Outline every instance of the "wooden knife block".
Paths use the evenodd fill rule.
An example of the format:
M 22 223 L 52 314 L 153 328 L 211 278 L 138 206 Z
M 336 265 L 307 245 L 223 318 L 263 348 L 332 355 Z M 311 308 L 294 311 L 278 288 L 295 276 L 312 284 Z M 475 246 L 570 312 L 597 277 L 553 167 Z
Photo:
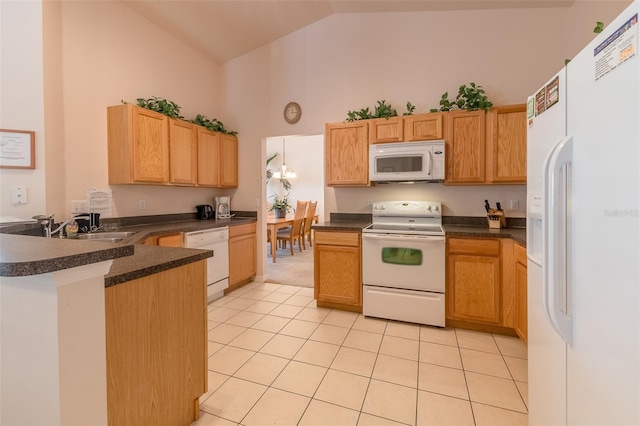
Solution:
M 498 229 L 506 226 L 506 220 L 504 215 L 504 211 L 494 210 L 496 209 L 490 209 L 487 214 L 487 217 L 489 228 Z

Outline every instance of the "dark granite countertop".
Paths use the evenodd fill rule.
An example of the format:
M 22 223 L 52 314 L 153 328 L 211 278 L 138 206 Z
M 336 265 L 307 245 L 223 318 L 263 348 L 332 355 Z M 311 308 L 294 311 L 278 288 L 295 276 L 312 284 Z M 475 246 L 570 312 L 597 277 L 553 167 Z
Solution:
M 485 238 L 511 238 L 517 243 L 526 248 L 526 228 L 507 228 L 493 229 L 486 226 L 448 225 L 443 225 L 447 237 L 462 237 Z
M 256 222 L 256 217 L 234 217 L 230 219 L 220 220 L 189 220 L 174 222 L 158 223 L 137 225 L 125 226 L 118 226 L 117 231 L 127 231 L 137 233 L 123 240 L 120 243 L 131 243 L 136 244 L 144 242 L 146 238 L 154 236 L 160 236 L 173 234 L 181 232 L 191 232 L 228 226 L 240 225 L 247 223 Z
M 0 234 L 0 276 L 7 277 L 16 277 L 42 274 L 128 256 L 134 254 L 134 247 L 130 244 L 121 244 L 78 240 L 74 241 L 56 238 L 49 239 L 40 237 L 4 234 Z
M 149 246 L 137 244 L 131 247 L 134 247 L 134 255 L 114 260 L 113 264 L 109 272 L 105 277 L 105 287 L 109 287 L 115 285 L 184 265 L 211 257 L 214 253 L 210 250 Z
M 487 219 L 483 217 L 447 217 L 443 225 L 446 236 L 453 237 L 496 238 L 509 238 L 526 248 L 526 229 L 518 226 L 498 229 L 492 229 L 485 225 Z M 362 214 L 340 213 L 331 213 L 329 221 L 318 224 L 312 225 L 312 229 L 326 231 L 342 231 L 359 232 L 371 223 L 371 215 Z M 523 219 L 516 218 L 511 220 L 517 224 L 524 223 Z
M 362 221 L 340 220 L 331 220 L 329 221 L 312 225 L 312 229 L 323 231 L 350 232 L 361 232 L 363 228 L 367 226 L 372 223 L 369 221 Z
M 22 276 L 42 274 L 112 259 L 114 260 L 110 271 L 105 278 L 105 286 L 110 286 L 211 257 L 213 253 L 208 250 L 147 246 L 139 245 L 149 237 L 167 235 L 180 232 L 190 232 L 226 226 L 239 225 L 256 221 L 256 217 L 235 217 L 225 220 L 190 220 L 144 224 L 117 227 L 117 231 L 128 231 L 136 233 L 118 243 L 111 243 L 96 241 L 38 237 L 0 233 L 0 276 Z M 1 231 L 19 232 L 31 227 L 40 228 L 38 224 L 29 224 L 24 227 L 5 228 Z

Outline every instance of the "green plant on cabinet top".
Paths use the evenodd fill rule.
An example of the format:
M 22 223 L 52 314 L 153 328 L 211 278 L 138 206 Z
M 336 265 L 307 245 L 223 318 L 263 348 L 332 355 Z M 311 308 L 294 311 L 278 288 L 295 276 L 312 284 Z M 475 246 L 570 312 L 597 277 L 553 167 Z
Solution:
M 147 99 L 143 98 L 137 98 L 137 106 L 160 113 L 174 119 L 185 119 L 180 113 L 181 108 L 177 103 L 163 98 L 159 98 L 155 96 Z M 210 119 L 203 115 L 197 114 L 195 118 L 187 121 L 194 124 L 204 127 L 211 131 L 227 134 L 235 136 L 238 132 L 225 129 L 223 123 L 215 118 Z M 121 100 L 121 104 L 127 104 L 127 101 Z
M 468 85 L 461 85 L 455 100 L 449 100 L 447 91 L 443 94 L 439 103 L 440 105 L 440 109 L 431 109 L 430 112 L 458 110 L 465 110 L 474 111 L 480 109 L 487 111 L 493 106 L 493 103 L 489 101 L 483 88 L 472 82 Z
M 346 122 L 353 122 L 353 121 L 379 118 L 389 118 L 398 116 L 397 110 L 390 105 L 392 104 L 387 104 L 385 100 L 378 100 L 373 113 L 371 113 L 369 107 L 356 111 L 349 110 L 347 113 L 347 117 Z M 416 107 L 409 102 L 406 103 L 407 112 L 403 113 L 404 116 L 408 115 L 412 115 Z

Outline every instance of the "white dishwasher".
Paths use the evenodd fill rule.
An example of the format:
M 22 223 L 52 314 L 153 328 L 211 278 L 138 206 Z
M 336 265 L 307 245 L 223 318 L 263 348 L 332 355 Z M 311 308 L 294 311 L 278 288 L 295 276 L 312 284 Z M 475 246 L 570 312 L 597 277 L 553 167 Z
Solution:
M 229 258 L 228 249 L 229 231 L 227 226 L 199 231 L 189 232 L 184 234 L 184 247 L 189 248 L 213 250 L 213 257 L 207 258 L 207 303 L 223 296 L 223 292 L 229 285 L 228 277 L 229 275 Z

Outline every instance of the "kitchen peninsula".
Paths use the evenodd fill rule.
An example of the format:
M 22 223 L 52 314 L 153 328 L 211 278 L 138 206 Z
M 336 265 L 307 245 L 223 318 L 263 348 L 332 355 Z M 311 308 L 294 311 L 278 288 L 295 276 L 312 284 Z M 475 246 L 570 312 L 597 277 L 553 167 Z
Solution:
M 0 371 L 1 389 L 0 424 L 137 424 L 168 421 L 172 424 L 189 424 L 198 417 L 198 398 L 206 389 L 206 344 L 205 259 L 211 256 L 211 251 L 36 237 L 0 234 L 0 317 L 2 324 Z M 33 400 L 38 400 L 38 410 L 32 408 Z

